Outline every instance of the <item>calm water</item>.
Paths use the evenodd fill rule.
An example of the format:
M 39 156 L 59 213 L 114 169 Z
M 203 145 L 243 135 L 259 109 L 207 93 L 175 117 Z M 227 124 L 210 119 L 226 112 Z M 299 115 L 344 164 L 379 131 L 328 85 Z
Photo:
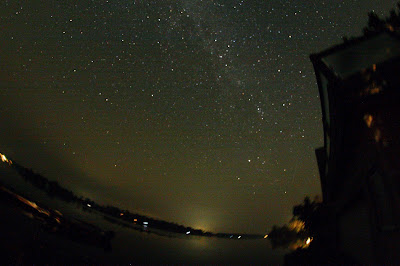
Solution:
M 46 194 L 26 183 L 12 170 L 1 166 L 0 171 L 2 182 L 12 187 L 19 192 L 33 200 L 43 203 L 48 206 L 59 210 L 67 217 L 77 218 L 100 226 L 104 230 L 113 230 L 116 234 L 112 241 L 112 251 L 106 253 L 101 249 L 84 245 L 67 240 L 57 238 L 50 236 L 49 242 L 53 241 L 58 242 L 53 245 L 68 246 L 68 252 L 82 255 L 96 261 L 130 263 L 138 262 L 145 263 L 158 263 L 162 262 L 175 263 L 193 262 L 194 263 L 259 263 L 282 263 L 285 251 L 271 249 L 269 241 L 264 239 L 254 240 L 237 240 L 181 235 L 155 230 L 151 232 L 143 232 L 111 223 L 103 219 L 100 215 L 86 211 L 74 204 L 69 204 L 56 199 L 50 199 Z M 24 237 L 22 236 L 14 235 L 14 237 Z

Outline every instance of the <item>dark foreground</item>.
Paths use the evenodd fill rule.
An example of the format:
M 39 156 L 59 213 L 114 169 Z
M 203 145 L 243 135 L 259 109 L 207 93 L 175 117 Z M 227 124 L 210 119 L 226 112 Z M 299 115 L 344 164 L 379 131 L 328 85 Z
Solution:
M 3 188 L 0 192 L 0 234 L 0 257 L 1 264 L 85 264 L 146 263 L 222 263 L 251 264 L 282 263 L 283 252 L 277 253 L 271 250 L 268 241 L 262 240 L 237 240 L 169 234 L 164 235 L 135 230 L 115 224 L 106 222 L 100 216 L 96 218 L 97 214 L 80 212 L 77 216 L 61 216 L 55 211 L 40 204 L 31 206 L 29 199 L 23 198 L 11 191 Z M 28 204 L 23 202 L 29 200 Z

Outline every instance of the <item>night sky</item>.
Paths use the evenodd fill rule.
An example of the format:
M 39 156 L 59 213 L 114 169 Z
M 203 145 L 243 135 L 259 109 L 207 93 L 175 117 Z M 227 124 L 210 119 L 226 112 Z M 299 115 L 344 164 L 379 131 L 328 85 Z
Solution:
M 282 224 L 290 219 L 293 205 L 300 203 L 306 195 L 320 195 L 320 184 L 314 150 L 323 145 L 321 114 L 317 85 L 309 55 L 341 42 L 343 36 L 359 36 L 367 22 L 367 13 L 373 9 L 379 16 L 386 16 L 397 1 L 383 0 L 322 1 L 318 0 L 296 1 L 193 0 L 181 1 L 162 0 L 158 1 L 9 1 L 1 0 L 0 5 L 0 151 L 20 163 L 75 192 L 103 204 L 112 204 L 132 211 L 210 231 L 257 233 L 268 232 L 273 224 Z

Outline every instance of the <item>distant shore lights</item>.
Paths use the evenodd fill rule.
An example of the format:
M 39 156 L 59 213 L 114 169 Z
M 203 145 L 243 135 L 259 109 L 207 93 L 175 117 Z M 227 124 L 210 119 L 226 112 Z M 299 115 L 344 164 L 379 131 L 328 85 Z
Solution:
M 10 166 L 12 163 L 12 161 L 7 158 L 4 154 L 0 153 L 0 157 L 2 161 L 8 163 Z

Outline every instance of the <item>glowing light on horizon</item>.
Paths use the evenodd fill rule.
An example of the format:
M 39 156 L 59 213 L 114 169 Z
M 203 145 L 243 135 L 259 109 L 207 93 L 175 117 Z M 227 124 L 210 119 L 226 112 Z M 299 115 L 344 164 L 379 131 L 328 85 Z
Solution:
M 7 158 L 4 154 L 0 153 L 0 157 L 2 161 L 8 163 L 10 166 L 12 163 L 12 161 Z

